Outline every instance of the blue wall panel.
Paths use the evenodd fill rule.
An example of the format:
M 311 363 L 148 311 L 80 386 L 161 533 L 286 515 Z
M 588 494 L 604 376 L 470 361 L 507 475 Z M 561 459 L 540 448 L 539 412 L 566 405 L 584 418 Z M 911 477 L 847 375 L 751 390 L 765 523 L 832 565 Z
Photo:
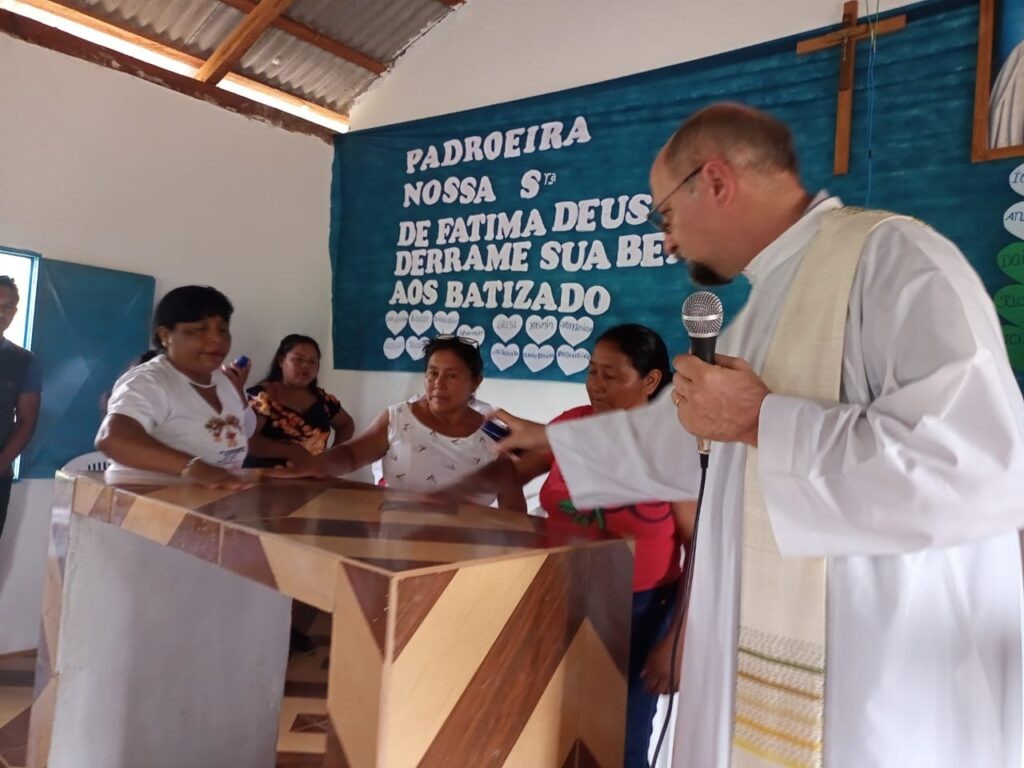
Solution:
M 392 359 L 384 352 L 386 339 L 435 334 L 436 326 L 420 334 L 389 329 L 384 321 L 390 309 L 445 311 L 445 284 L 449 281 L 530 280 L 605 286 L 613 295 L 610 311 L 594 317 L 595 329 L 578 347 L 586 350 L 603 329 L 617 322 L 644 322 L 661 332 L 675 352 L 686 348 L 678 317 L 680 302 L 693 288 L 679 265 L 572 272 L 539 269 L 539 251 L 546 240 L 601 240 L 613 261 L 620 235 L 650 233 L 645 224 L 589 233 L 553 233 L 530 239 L 529 272 L 435 274 L 440 283 L 437 303 L 413 306 L 389 305 L 394 289 L 399 222 L 538 207 L 550 226 L 554 202 L 647 193 L 647 172 L 654 154 L 684 117 L 710 102 L 736 99 L 768 110 L 792 125 L 801 159 L 802 176 L 811 189 L 827 188 L 853 204 L 886 208 L 920 217 L 954 240 L 964 250 L 992 295 L 1012 282 L 997 264 L 996 253 L 1017 240 L 1002 227 L 1003 212 L 1021 197 L 1009 188 L 1008 177 L 1021 160 L 971 164 L 970 157 L 978 15 L 977 3 L 952 0 L 910 7 L 907 29 L 878 39 L 875 79 L 872 192 L 868 199 L 868 46 L 859 44 L 850 175 L 832 176 L 838 61 L 837 48 L 798 57 L 793 38 L 600 84 L 444 116 L 348 134 L 337 137 L 332 196 L 331 254 L 333 267 L 335 366 L 360 370 L 421 370 L 422 363 L 403 353 Z M 567 123 L 584 114 L 593 140 L 564 149 L 406 173 L 406 151 L 453 139 L 557 120 Z M 403 186 L 410 181 L 486 175 L 494 185 L 496 202 L 403 207 Z M 557 312 L 514 312 L 501 308 L 459 308 L 459 323 L 485 329 L 484 356 L 487 376 L 581 381 L 583 373 L 568 376 L 555 364 L 534 373 L 521 360 L 501 371 L 492 360 L 495 316 L 503 314 L 562 316 Z M 519 198 L 520 178 L 529 168 L 556 174 L 557 181 L 530 200 Z M 720 291 L 731 318 L 746 298 L 747 286 L 740 281 Z M 522 349 L 531 341 L 523 331 L 511 341 Z M 558 333 L 548 344 L 565 343 Z
M 71 458 L 93 450 L 93 440 L 102 417 L 100 409 L 101 395 L 109 392 L 112 384 L 134 359 L 147 349 L 154 294 L 154 277 L 52 260 L 43 258 L 39 260 L 32 334 L 32 351 L 39 357 L 43 371 L 43 391 L 40 421 L 32 441 L 22 458 L 21 478 L 49 478 Z

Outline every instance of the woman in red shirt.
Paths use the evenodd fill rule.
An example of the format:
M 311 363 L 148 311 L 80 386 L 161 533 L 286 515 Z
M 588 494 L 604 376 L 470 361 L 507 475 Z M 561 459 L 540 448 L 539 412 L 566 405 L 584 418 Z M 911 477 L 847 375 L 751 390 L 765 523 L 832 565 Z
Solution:
M 549 474 L 539 494 L 551 526 L 564 527 L 595 525 L 634 540 L 633 608 L 630 647 L 625 768 L 647 768 L 652 722 L 659 694 L 670 692 L 671 635 L 668 631 L 676 602 L 680 574 L 681 548 L 690 544 L 695 502 L 650 501 L 625 507 L 578 510 L 573 505 L 563 475 L 551 455 L 542 456 L 530 454 L 517 463 L 517 474 L 524 483 L 548 470 Z M 670 383 L 672 377 L 666 345 L 657 333 L 642 325 L 629 324 L 612 327 L 597 340 L 591 358 L 586 383 L 590 404 L 571 409 L 556 417 L 555 422 L 644 405 Z M 677 669 L 681 650 L 676 655 Z

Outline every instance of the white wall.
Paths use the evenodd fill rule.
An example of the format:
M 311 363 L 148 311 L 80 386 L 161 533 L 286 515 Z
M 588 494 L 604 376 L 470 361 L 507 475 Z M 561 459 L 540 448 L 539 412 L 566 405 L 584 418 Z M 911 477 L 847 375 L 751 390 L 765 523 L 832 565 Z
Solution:
M 158 296 L 179 284 L 204 282 L 222 289 L 235 303 L 233 352 L 251 356 L 259 372 L 266 366 L 278 340 L 287 332 L 303 332 L 327 342 L 330 333 L 328 235 L 331 147 L 319 140 L 271 127 L 138 79 L 0 35 L 0 245 L 36 251 L 47 257 L 155 275 Z M 0 654 L 35 646 L 51 482 L 34 481 L 18 485 L 11 506 L 7 532 L 0 544 Z
M 351 114 L 353 130 L 462 110 L 565 89 L 688 61 L 840 23 L 843 0 L 633 0 L 472 0 L 460 6 L 409 49 L 395 67 L 358 101 Z M 907 4 L 906 0 L 871 0 L 861 4 L 861 12 L 885 11 Z

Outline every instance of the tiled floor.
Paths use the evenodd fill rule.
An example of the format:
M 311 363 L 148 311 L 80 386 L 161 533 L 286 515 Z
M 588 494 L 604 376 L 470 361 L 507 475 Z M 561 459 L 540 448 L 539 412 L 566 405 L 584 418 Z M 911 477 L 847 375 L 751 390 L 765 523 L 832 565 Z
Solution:
M 320 768 L 326 748 L 326 694 L 328 657 L 326 615 L 320 617 L 313 629 L 313 637 L 319 644 L 316 653 L 307 656 L 293 655 L 289 661 L 279 727 L 277 768 Z M 23 768 L 26 763 L 26 750 L 35 661 L 34 653 L 0 656 L 0 768 Z

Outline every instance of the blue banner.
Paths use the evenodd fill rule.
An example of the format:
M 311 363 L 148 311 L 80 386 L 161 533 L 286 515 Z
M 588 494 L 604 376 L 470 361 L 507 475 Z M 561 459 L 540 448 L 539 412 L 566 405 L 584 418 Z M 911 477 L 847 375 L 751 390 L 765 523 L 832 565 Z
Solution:
M 421 371 L 423 340 L 439 333 L 465 334 L 481 341 L 487 376 L 582 381 L 594 339 L 606 328 L 622 322 L 641 322 L 661 332 L 673 351 L 686 350 L 678 309 L 692 287 L 684 267 L 661 251 L 661 235 L 644 220 L 650 201 L 647 177 L 652 158 L 684 117 L 713 101 L 738 100 L 769 111 L 792 126 L 801 160 L 802 176 L 810 189 L 827 188 L 852 204 L 887 208 L 919 217 L 952 238 L 966 252 L 992 294 L 1009 283 L 995 255 L 1016 239 L 1003 228 L 1003 211 L 1017 199 L 1007 180 L 1018 160 L 971 165 L 970 154 L 978 12 L 976 3 L 928 3 L 909 10 L 907 29 L 878 39 L 874 63 L 864 42 L 858 57 L 850 175 L 832 176 L 838 65 L 837 48 L 798 56 L 795 38 L 599 84 L 465 112 L 338 136 L 336 144 L 332 198 L 331 250 L 333 269 L 335 366 L 342 369 Z M 741 279 L 719 291 L 729 319 L 743 306 L 749 287 Z

